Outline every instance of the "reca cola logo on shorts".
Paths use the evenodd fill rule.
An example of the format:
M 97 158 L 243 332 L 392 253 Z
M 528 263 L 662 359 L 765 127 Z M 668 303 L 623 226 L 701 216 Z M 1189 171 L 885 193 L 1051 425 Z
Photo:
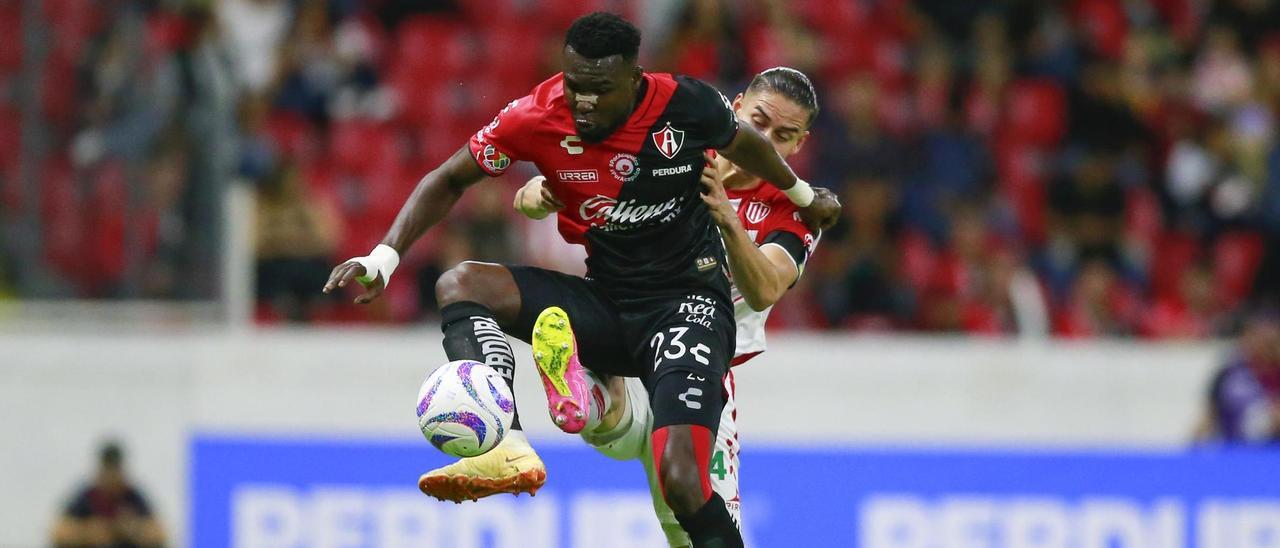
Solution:
M 483 151 L 483 163 L 486 168 L 493 172 L 502 172 L 509 166 L 511 162 L 510 158 L 500 151 L 499 151 L 492 145 L 486 145 Z

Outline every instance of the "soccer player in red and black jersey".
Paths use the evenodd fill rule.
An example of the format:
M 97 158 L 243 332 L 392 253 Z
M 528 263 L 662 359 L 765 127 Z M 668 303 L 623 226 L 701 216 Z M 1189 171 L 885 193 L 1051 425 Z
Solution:
M 664 497 L 695 546 L 741 546 L 742 539 L 720 496 L 707 483 L 710 454 L 722 407 L 722 381 L 734 352 L 735 326 L 723 245 L 699 190 L 704 151 L 714 149 L 738 166 L 778 187 L 819 226 L 833 222 L 840 208 L 833 196 L 798 179 L 764 136 L 750 126 L 740 127 L 727 99 L 708 84 L 690 78 L 645 72 L 637 63 L 640 35 L 634 26 L 613 14 L 595 13 L 576 20 L 567 32 L 563 53 L 564 70 L 511 104 L 439 168 L 426 175 L 406 202 L 385 239 L 369 256 L 355 258 L 335 268 L 324 290 L 331 291 L 356 279 L 366 287 L 356 302 L 367 303 L 381 294 L 402 254 L 429 228 L 443 218 L 465 189 L 487 176 L 499 176 L 519 159 L 535 163 L 564 207 L 557 222 L 564 239 L 587 246 L 588 276 L 583 278 L 535 268 L 466 262 L 445 273 L 437 284 L 446 353 L 451 360 L 472 359 L 492 366 L 511 382 L 515 360 L 503 332 L 532 343 L 554 421 L 565 431 L 578 432 L 585 426 L 589 395 L 581 362 L 604 374 L 641 378 L 649 394 L 653 421 L 654 468 Z M 495 450 L 424 475 L 419 486 L 428 494 L 452 500 L 538 489 L 546 474 L 518 427 Z M 572 319 L 577 338 L 566 328 Z
M 723 381 L 724 403 L 711 461 L 709 482 L 744 531 L 739 488 L 740 446 L 738 437 L 735 368 L 766 350 L 765 323 L 772 306 L 797 282 L 819 239 L 820 231 L 803 223 L 794 204 L 773 186 L 736 168 L 718 155 L 704 167 L 702 180 L 707 190 L 703 196 L 724 241 L 731 277 L 738 338 L 732 368 Z M 664 500 L 653 470 L 652 422 L 646 390 L 638 378 L 602 378 L 594 372 L 587 375 L 593 396 L 586 426 L 581 432 L 582 438 L 605 455 L 618 460 L 638 460 L 643 462 L 658 520 L 672 548 L 688 548 L 692 543 Z M 756 74 L 747 89 L 732 102 L 741 124 L 750 124 L 766 136 L 784 159 L 800 151 L 819 108 L 815 89 L 805 74 L 787 67 L 775 67 Z M 545 185 L 545 176 L 534 177 L 517 193 L 514 208 L 530 218 L 541 219 L 564 206 Z

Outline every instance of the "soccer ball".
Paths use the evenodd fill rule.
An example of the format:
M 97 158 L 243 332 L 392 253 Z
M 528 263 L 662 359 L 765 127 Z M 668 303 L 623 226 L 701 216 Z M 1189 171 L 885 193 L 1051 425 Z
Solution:
M 419 426 L 425 437 L 436 447 L 447 454 L 459 457 L 471 457 L 486 453 L 498 444 L 510 428 L 514 417 L 514 399 L 504 380 L 497 371 L 481 363 L 470 360 L 458 360 L 446 364 L 433 371 L 420 386 L 416 408 Z

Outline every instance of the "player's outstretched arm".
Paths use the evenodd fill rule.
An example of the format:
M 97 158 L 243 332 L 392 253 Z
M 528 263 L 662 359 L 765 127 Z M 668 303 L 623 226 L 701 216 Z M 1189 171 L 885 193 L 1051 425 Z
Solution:
M 749 173 L 761 178 L 785 192 L 792 202 L 801 208 L 801 213 L 809 225 L 820 230 L 830 228 L 838 219 L 841 210 L 839 202 L 829 190 L 813 187 L 798 178 L 765 137 L 749 124 L 742 124 L 733 140 L 718 152 Z
M 354 300 L 359 304 L 366 304 L 380 296 L 401 255 L 429 229 L 445 217 L 467 188 L 486 176 L 465 145 L 440 166 L 423 177 L 403 206 L 382 242 L 369 256 L 354 258 L 334 268 L 323 290 L 325 294 L 345 286 L 354 279 L 365 285 L 365 292 Z
M 766 309 L 778 301 L 799 276 L 799 270 L 794 260 L 781 247 L 774 245 L 757 247 L 742 225 L 719 179 L 719 172 L 712 163 L 704 167 L 701 180 L 706 190 L 701 196 L 719 229 L 726 249 L 728 264 L 734 283 L 750 308 L 758 312 Z

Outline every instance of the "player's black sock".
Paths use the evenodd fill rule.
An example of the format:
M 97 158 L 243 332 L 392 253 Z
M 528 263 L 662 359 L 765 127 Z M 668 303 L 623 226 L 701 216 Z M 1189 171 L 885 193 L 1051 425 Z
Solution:
M 742 548 L 744 544 L 741 534 L 727 508 L 724 500 L 719 494 L 713 493 L 710 499 L 695 514 L 683 516 L 675 515 L 681 526 L 689 535 L 694 548 Z
M 442 325 L 444 336 L 443 346 L 449 360 L 474 360 L 485 364 L 495 369 L 505 380 L 514 395 L 513 383 L 515 366 L 514 354 L 506 336 L 499 326 L 493 314 L 487 307 L 475 302 L 465 301 L 448 304 L 441 309 Z M 512 429 L 521 430 L 517 409 L 513 419 Z

